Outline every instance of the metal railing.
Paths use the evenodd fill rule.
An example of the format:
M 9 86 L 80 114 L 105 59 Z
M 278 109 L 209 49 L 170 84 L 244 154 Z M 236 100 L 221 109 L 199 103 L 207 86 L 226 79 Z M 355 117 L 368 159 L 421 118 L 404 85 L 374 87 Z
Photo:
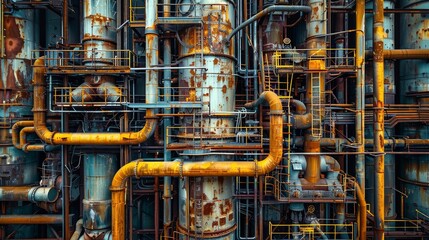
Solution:
M 176 20 L 188 18 L 193 18 L 202 16 L 205 11 L 209 11 L 211 12 L 224 10 L 221 8 L 227 4 L 216 3 L 218 4 L 203 4 L 194 2 L 186 3 L 176 3 L 166 4 L 161 0 L 160 0 L 157 7 L 158 11 L 158 18 L 162 18 L 167 11 L 169 18 L 176 18 Z M 136 0 L 130 0 L 130 24 L 145 24 L 145 8 L 144 1 Z M 179 20 L 176 24 L 182 24 Z
M 411 231 L 418 232 L 422 231 L 422 227 L 419 225 L 424 222 L 422 221 L 424 220 L 385 220 L 385 231 L 407 231 L 407 232 Z
M 45 66 L 49 69 L 60 69 L 65 68 L 80 69 L 84 69 L 88 68 L 93 69 L 128 69 L 134 66 L 135 60 L 134 62 L 135 57 L 132 51 L 128 50 L 99 50 L 93 49 L 91 50 L 36 50 L 32 52 L 32 59 L 33 61 L 44 55 L 45 57 Z
M 54 106 L 61 107 L 71 107 L 76 106 L 82 107 L 91 106 L 119 106 L 124 103 L 126 103 L 127 98 L 126 97 L 127 92 L 125 88 L 121 87 L 115 87 L 116 91 L 107 91 L 105 88 L 104 91 L 100 91 L 99 87 L 91 87 L 79 87 L 79 89 L 72 87 L 55 87 L 53 93 L 53 102 Z M 91 95 L 91 100 L 85 100 L 85 96 L 89 94 Z
M 129 11 L 130 17 L 130 23 L 145 23 L 145 1 L 137 0 L 130 0 L 130 9 L 129 7 L 130 13 Z
M 320 56 L 316 54 L 312 56 L 307 56 L 307 51 L 317 52 L 317 50 L 311 49 L 284 49 L 275 51 L 272 57 L 272 65 L 277 69 L 292 69 L 298 67 L 306 67 L 309 60 L 320 59 Z M 321 51 L 326 51 L 326 56 L 322 57 L 326 62 L 326 68 L 336 69 L 339 68 L 354 68 L 356 65 L 356 50 L 352 48 L 329 48 L 325 49 L 321 49 Z
M 269 240 L 284 239 L 318 239 L 319 236 L 323 235 L 327 237 L 327 239 L 345 239 L 354 240 L 354 224 L 274 224 L 269 221 Z
M 181 126 L 179 127 L 167 127 L 166 139 L 171 139 L 171 142 L 167 142 L 167 145 L 176 144 L 186 145 L 195 149 L 215 148 L 219 150 L 225 149 L 233 149 L 238 152 L 240 148 L 247 149 L 253 149 L 258 150 L 263 148 L 263 138 L 262 127 L 258 126 L 253 127 L 225 127 L 221 126 L 217 127 L 205 126 L 198 127 L 188 126 Z

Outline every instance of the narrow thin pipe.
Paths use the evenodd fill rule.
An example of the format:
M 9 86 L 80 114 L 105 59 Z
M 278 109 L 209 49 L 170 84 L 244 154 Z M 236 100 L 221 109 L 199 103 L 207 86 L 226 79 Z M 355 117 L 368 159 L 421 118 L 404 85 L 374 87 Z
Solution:
M 253 22 L 267 15 L 272 12 L 278 11 L 287 12 L 299 12 L 299 11 L 308 13 L 311 12 L 311 8 L 307 6 L 302 6 L 282 5 L 273 5 L 264 9 L 253 16 L 241 24 L 236 28 L 228 35 L 226 39 L 226 43 L 230 43 L 229 42 L 235 34 Z
M 374 120 L 373 124 L 374 132 L 374 151 L 381 153 L 375 156 L 375 227 L 375 236 L 377 240 L 384 240 L 384 220 L 385 216 L 384 207 L 385 198 L 384 183 L 384 56 L 383 52 L 384 46 L 384 0 L 374 0 L 373 3 L 374 14 L 373 33 L 374 37 L 373 41 L 374 53 L 373 61 L 374 69 L 374 94 L 373 98 L 374 112 Z
M 50 224 L 62 224 L 63 220 L 63 219 L 62 215 L 51 215 L 46 214 L 42 215 L 0 215 L 0 225 L 17 224 L 29 225 L 28 224 L 34 225 L 37 224 L 39 225 Z
M 157 177 L 159 176 L 155 177 L 154 190 L 154 224 L 155 232 L 154 237 L 155 239 L 159 239 L 159 177 Z
M 113 179 L 111 187 L 112 195 L 112 234 L 114 240 L 124 239 L 124 222 L 125 210 L 124 206 L 125 202 L 126 178 L 133 176 L 170 176 L 181 177 L 188 176 L 192 177 L 201 176 L 207 177 L 214 176 L 258 176 L 263 175 L 271 171 L 281 162 L 283 153 L 282 141 L 283 133 L 282 105 L 278 96 L 272 92 L 263 92 L 258 100 L 245 105 L 249 108 L 255 107 L 263 101 L 269 102 L 270 108 L 270 151 L 268 156 L 261 161 L 247 162 L 232 161 L 218 162 L 205 161 L 201 162 L 182 162 L 178 161 L 170 162 L 146 162 L 139 160 L 125 165 L 118 171 Z
M 44 141 L 49 144 L 60 145 L 125 145 L 138 144 L 144 142 L 152 135 L 157 123 L 154 110 L 150 109 L 146 110 L 146 118 L 147 120 L 144 127 L 138 132 L 123 132 L 119 133 L 93 132 L 87 133 L 57 132 L 50 131 L 46 126 L 45 86 L 46 84 L 44 77 L 46 70 L 44 58 L 43 56 L 35 61 L 33 71 L 33 76 L 34 94 L 39 97 L 34 98 L 34 106 L 33 110 L 34 114 L 34 125 L 37 135 Z M 152 76 L 147 83 L 147 96 L 146 103 L 155 103 L 156 99 L 155 94 L 157 90 L 157 79 L 153 77 L 154 74 L 147 73 L 146 76 Z
M 164 240 L 170 239 L 170 235 L 169 230 L 171 226 L 172 222 L 172 217 L 171 210 L 172 212 L 171 203 L 172 196 L 171 189 L 171 177 L 165 175 L 164 179 L 163 192 L 162 199 L 163 197 L 163 232 Z M 171 142 L 171 138 L 168 133 L 168 129 L 172 124 L 172 119 L 169 115 L 164 118 L 164 161 L 167 162 L 171 160 L 171 152 L 167 148 L 167 144 Z M 171 96 L 172 92 L 171 85 L 172 85 L 171 76 L 171 69 L 165 69 L 163 83 L 164 81 L 164 101 L 168 103 L 172 100 Z M 171 40 L 167 38 L 164 41 L 163 55 L 164 65 L 171 65 L 172 57 Z M 170 17 L 171 5 L 170 0 L 164 0 L 164 17 Z M 171 108 L 165 108 L 164 113 L 168 115 L 172 113 Z
M 356 151 L 360 153 L 356 158 L 356 165 L 355 165 L 357 181 L 362 189 L 365 189 L 365 144 L 364 146 L 365 138 L 364 134 L 365 124 L 365 79 L 364 81 L 365 73 L 365 60 L 364 56 L 365 46 L 364 47 L 365 40 L 365 36 L 364 32 L 365 26 L 365 0 L 358 0 L 356 3 L 356 60 L 357 69 L 356 90 L 356 101 L 355 124 L 356 137 L 357 147 Z

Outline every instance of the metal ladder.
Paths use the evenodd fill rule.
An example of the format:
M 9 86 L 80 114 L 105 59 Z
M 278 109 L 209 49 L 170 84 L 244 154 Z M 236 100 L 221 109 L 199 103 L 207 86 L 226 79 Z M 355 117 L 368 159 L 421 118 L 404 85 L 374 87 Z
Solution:
M 310 110 L 312 115 L 311 128 L 311 133 L 313 137 L 320 138 L 322 135 L 322 120 L 321 122 L 322 116 L 322 108 L 321 106 L 322 102 L 321 100 L 322 92 L 320 80 L 321 80 L 321 74 L 322 73 L 318 72 L 316 73 L 312 73 L 310 74 L 311 82 L 311 89 L 312 93 L 311 102 L 311 108 Z
M 203 201 L 202 197 L 203 185 L 202 177 L 195 177 L 194 180 L 194 203 L 195 223 L 195 238 L 196 240 L 204 238 L 203 237 L 204 230 L 203 227 Z

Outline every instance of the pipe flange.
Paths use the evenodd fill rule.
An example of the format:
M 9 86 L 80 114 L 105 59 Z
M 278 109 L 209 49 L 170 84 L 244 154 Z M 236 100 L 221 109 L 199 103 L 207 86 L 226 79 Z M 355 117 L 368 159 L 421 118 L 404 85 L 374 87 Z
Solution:
M 183 173 L 183 165 L 184 163 L 182 159 L 180 159 L 179 168 L 179 175 L 180 179 L 183 179 L 184 178 Z
M 282 110 L 272 110 L 267 114 L 272 115 L 284 115 L 284 111 Z
M 258 176 L 258 160 L 256 159 L 254 160 L 255 166 L 255 178 L 259 177 Z
M 36 193 L 39 188 L 41 188 L 41 186 L 37 186 L 32 188 L 31 187 L 29 194 L 29 201 L 33 202 L 34 203 L 38 202 L 35 199 Z
M 138 159 L 138 160 L 135 161 L 136 165 L 135 163 L 134 171 L 134 175 L 136 179 L 140 179 L 140 178 L 137 173 L 138 169 L 138 165 L 140 161 L 141 162 L 142 161 Z
M 28 152 L 27 147 L 31 144 L 27 143 L 21 146 L 21 150 L 26 153 Z
M 396 147 L 396 141 L 394 137 L 390 137 L 392 140 L 392 152 L 394 152 L 394 150 Z

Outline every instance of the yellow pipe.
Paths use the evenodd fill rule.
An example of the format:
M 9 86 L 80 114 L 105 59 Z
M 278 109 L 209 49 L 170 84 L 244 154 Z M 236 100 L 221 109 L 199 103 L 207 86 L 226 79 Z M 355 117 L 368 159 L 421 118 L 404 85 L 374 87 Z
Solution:
M 33 110 L 34 114 L 34 126 L 36 134 L 44 141 L 49 144 L 58 145 L 125 145 L 138 144 L 144 142 L 152 135 L 157 123 L 153 110 L 148 109 L 146 112 L 146 125 L 138 132 L 104 133 L 96 132 L 85 133 L 57 132 L 51 132 L 46 126 L 46 113 L 45 98 L 46 91 L 45 87 L 46 83 L 44 79 L 46 71 L 44 56 L 35 61 L 33 71 L 33 75 L 34 95 L 39 97 L 34 97 L 34 106 Z
M 257 101 L 247 104 L 246 107 L 252 107 L 259 104 L 264 100 L 268 102 L 270 106 L 270 150 L 269 154 L 264 160 L 252 162 L 241 162 L 237 161 L 215 162 L 208 161 L 202 162 L 150 162 L 145 162 L 138 160 L 124 165 L 114 176 L 111 187 L 112 195 L 112 235 L 114 240 L 124 239 L 125 193 L 126 188 L 125 184 L 128 177 L 135 176 L 189 176 L 193 177 L 198 176 L 258 176 L 266 174 L 274 169 L 281 161 L 283 153 L 282 141 L 283 135 L 283 118 L 281 101 L 275 93 L 271 92 L 263 92 Z
M 366 240 L 366 219 L 367 217 L 366 202 L 364 193 L 361 188 L 357 182 L 355 182 L 355 188 L 356 190 L 358 203 L 360 208 L 359 211 L 359 222 L 358 220 L 359 237 L 357 237 L 361 240 Z
M 20 122 L 16 122 L 12 127 L 12 142 L 14 146 L 18 149 L 21 149 L 22 147 L 22 145 L 20 143 L 22 139 L 20 140 L 18 133 L 18 130 L 22 127 L 30 127 L 34 125 L 34 121 L 18 121 Z

